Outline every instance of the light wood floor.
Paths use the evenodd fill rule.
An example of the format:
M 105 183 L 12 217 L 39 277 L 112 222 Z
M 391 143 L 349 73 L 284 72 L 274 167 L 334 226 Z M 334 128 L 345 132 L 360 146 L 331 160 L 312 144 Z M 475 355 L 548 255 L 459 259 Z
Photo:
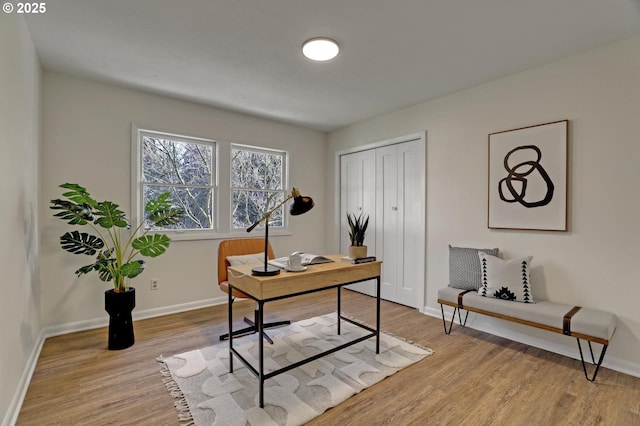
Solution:
M 640 379 L 603 368 L 594 384 L 584 378 L 579 361 L 473 330 L 456 328 L 450 337 L 444 334 L 441 321 L 400 305 L 382 302 L 382 329 L 432 348 L 434 354 L 356 395 L 312 421 L 314 425 L 640 425 Z M 18 420 L 19 425 L 175 425 L 178 421 L 173 401 L 162 382 L 156 357 L 167 356 L 220 342 L 218 336 L 226 330 L 226 305 L 135 322 L 136 342 L 131 348 L 120 351 L 106 351 L 106 328 L 49 338 L 45 343 Z M 287 319 L 294 321 L 335 311 L 335 290 L 267 304 L 267 319 L 273 321 Z M 372 324 L 376 315 L 372 298 L 347 291 L 343 295 L 344 312 Z M 235 305 L 240 328 L 242 315 L 252 316 L 253 304 L 244 300 Z

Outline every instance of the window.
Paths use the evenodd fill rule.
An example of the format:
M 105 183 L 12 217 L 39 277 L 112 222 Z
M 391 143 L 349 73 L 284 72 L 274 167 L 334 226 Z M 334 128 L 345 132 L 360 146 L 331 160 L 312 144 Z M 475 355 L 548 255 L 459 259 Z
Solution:
M 285 189 L 286 152 L 276 151 L 237 145 L 231 145 L 231 183 L 232 229 L 245 229 L 257 220 L 261 218 L 265 211 L 273 208 L 283 201 L 286 196 Z M 284 209 L 283 206 L 271 214 L 268 227 L 285 228 Z
M 215 175 L 214 164 L 215 142 L 211 141 L 145 131 L 141 131 L 139 144 L 141 149 L 141 203 L 139 207 L 141 211 L 148 200 L 166 192 L 170 192 L 173 203 L 185 211 L 185 216 L 178 224 L 162 228 L 162 230 L 211 230 L 215 221 Z
M 134 124 L 132 132 L 132 204 L 138 211 L 137 217 L 142 219 L 146 201 L 162 193 L 170 192 L 172 203 L 186 212 L 185 217 L 178 224 L 163 228 L 151 229 L 171 234 L 171 238 L 181 240 L 237 237 L 239 233 L 261 218 L 265 211 L 275 207 L 287 197 L 288 155 L 285 151 L 262 148 L 138 128 Z M 284 205 L 270 215 L 270 232 L 288 234 Z M 259 228 L 264 228 L 264 223 L 260 223 Z

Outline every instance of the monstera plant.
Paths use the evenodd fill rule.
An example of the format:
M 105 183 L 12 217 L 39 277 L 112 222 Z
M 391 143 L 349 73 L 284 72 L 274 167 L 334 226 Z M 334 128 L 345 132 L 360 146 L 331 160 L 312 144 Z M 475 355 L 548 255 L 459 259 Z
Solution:
M 68 191 L 61 194 L 65 199 L 51 200 L 51 209 L 59 211 L 54 216 L 74 225 L 89 227 L 96 235 L 75 230 L 66 233 L 59 238 L 63 249 L 74 254 L 95 256 L 93 263 L 83 266 L 75 272 L 79 276 L 96 271 L 103 282 L 113 281 L 113 291 L 118 292 L 128 291 L 129 279 L 137 277 L 144 271 L 145 261 L 140 256 L 154 258 L 166 252 L 171 240 L 166 234 L 147 234 L 151 228 L 176 224 L 184 214 L 182 210 L 172 207 L 167 192 L 147 202 L 145 206 L 149 226 L 143 229 L 144 221 L 133 231 L 125 214 L 116 203 L 109 201 L 96 201 L 85 188 L 77 184 L 66 183 L 59 186 Z

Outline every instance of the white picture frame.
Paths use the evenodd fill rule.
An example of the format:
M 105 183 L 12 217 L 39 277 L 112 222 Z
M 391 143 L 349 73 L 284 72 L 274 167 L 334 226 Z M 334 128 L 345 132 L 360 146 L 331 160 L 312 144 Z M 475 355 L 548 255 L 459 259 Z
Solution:
M 488 134 L 488 229 L 534 230 L 566 232 L 568 228 L 567 202 L 568 198 L 568 119 Z

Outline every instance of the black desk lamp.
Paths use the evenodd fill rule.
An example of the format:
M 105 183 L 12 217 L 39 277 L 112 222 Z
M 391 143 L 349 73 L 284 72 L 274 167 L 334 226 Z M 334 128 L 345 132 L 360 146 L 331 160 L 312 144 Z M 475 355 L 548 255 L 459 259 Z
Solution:
M 252 275 L 261 276 L 272 276 L 280 273 L 280 269 L 276 267 L 272 267 L 268 265 L 268 238 L 269 220 L 272 213 L 274 212 L 289 200 L 293 198 L 294 201 L 289 205 L 289 211 L 291 215 L 300 215 L 305 213 L 315 206 L 312 198 L 306 196 L 302 196 L 296 188 L 293 188 L 291 194 L 280 203 L 270 210 L 266 211 L 262 216 L 247 229 L 247 232 L 251 232 L 259 223 L 265 220 L 265 241 L 264 262 L 264 266 L 258 267 L 252 269 Z

